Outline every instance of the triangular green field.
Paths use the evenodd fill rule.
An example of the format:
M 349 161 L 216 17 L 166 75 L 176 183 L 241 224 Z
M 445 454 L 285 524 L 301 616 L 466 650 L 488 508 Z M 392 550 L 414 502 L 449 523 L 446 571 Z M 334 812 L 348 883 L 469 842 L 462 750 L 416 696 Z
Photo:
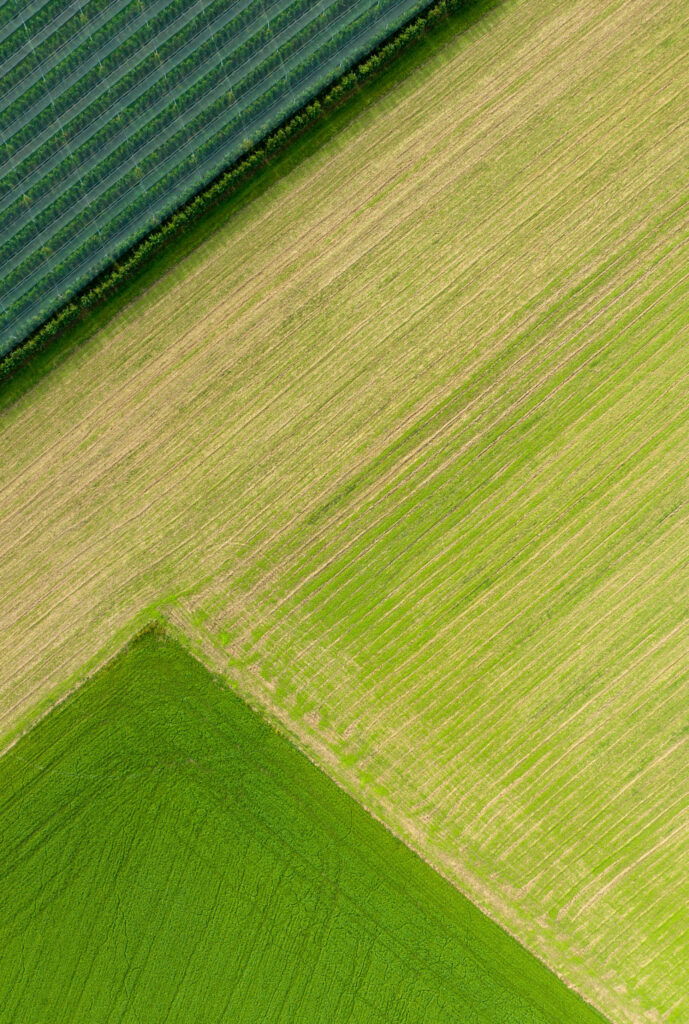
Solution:
M 177 644 L 149 631 L 47 717 L 0 760 L 0 1021 L 4 1024 L 362 1024 L 588 1024 L 602 1019 L 369 815 Z

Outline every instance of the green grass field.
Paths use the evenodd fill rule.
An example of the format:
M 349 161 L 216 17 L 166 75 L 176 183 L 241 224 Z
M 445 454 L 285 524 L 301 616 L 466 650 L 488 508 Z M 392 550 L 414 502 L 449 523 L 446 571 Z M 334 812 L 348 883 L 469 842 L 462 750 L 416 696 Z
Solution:
M 353 796 L 616 1024 L 685 1024 L 689 1017 L 687 911 L 689 900 L 689 678 L 688 294 L 689 216 L 686 181 L 689 21 L 683 0 L 509 0 L 481 19 L 456 19 L 372 92 L 365 92 L 195 231 L 179 248 L 45 360 L 53 368 L 8 390 L 0 413 L 0 730 L 7 741 L 107 658 L 153 614 L 162 615 L 206 665 L 219 672 Z
M 388 832 L 177 644 L 150 632 L 140 638 L 40 724 L 0 761 L 0 1020 L 5 1024 L 123 1024 L 129 1022 L 269 1024 L 383 1024 L 601 1024 L 603 1019 Z

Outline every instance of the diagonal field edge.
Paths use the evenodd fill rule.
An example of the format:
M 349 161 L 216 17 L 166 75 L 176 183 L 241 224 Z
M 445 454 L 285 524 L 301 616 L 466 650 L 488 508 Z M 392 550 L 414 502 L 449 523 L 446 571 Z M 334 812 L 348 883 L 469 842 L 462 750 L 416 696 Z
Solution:
M 408 912 L 411 921 L 421 914 L 425 922 L 424 928 L 428 928 L 435 914 L 438 920 L 446 920 L 445 928 L 449 928 L 449 932 L 443 941 L 444 961 L 424 961 L 424 968 L 431 978 L 437 975 L 439 990 L 450 996 L 456 987 L 454 998 L 459 998 L 467 1014 L 465 1020 L 480 1020 L 474 1016 L 482 1000 L 486 1000 L 480 1021 L 496 1019 L 501 1024 L 513 1021 L 523 1024 L 605 1024 L 604 1018 L 576 993 L 569 989 L 538 959 L 446 880 L 440 881 L 442 875 L 426 862 L 422 870 L 420 863 L 408 878 L 404 871 L 404 865 L 412 866 L 415 862 L 400 850 L 400 861 L 394 879 L 395 889 L 403 899 L 412 898 Z M 164 647 L 179 646 L 185 653 L 185 657 L 190 657 L 199 662 L 198 654 L 189 649 L 188 638 L 182 635 L 171 619 L 164 615 L 158 615 L 148 620 L 146 624 L 133 630 L 131 637 L 103 664 L 84 679 L 83 697 L 73 691 L 63 696 L 59 702 L 67 716 L 74 718 L 78 711 L 83 711 L 82 703 L 88 694 L 90 700 L 94 695 L 93 687 L 98 684 L 99 678 L 111 671 L 133 654 L 143 643 L 160 644 Z M 295 745 L 290 741 L 290 756 L 295 765 L 309 763 L 310 775 L 326 793 L 335 792 L 334 781 L 340 793 L 332 807 L 342 805 L 342 809 L 359 803 Z M 390 836 L 384 840 L 390 850 L 380 863 L 387 865 L 388 859 L 399 846 L 389 844 L 409 845 L 403 843 L 367 808 L 360 805 L 356 813 L 371 835 Z M 407 941 L 405 930 L 396 926 L 392 929 L 376 917 L 371 917 L 371 922 L 377 934 L 383 937 L 387 934 L 388 941 L 383 943 L 384 957 L 391 957 L 391 964 L 399 953 L 397 947 Z M 5 937 L 4 952 L 13 949 L 17 917 L 11 912 L 15 896 L 4 887 L 9 912 L 2 915 L 7 933 Z M 228 708 L 243 706 L 248 706 L 252 721 L 257 714 L 262 725 L 256 727 L 265 730 L 267 724 L 272 724 L 242 695 L 239 706 L 228 704 Z M 70 814 L 72 821 L 72 832 L 79 831 L 79 824 L 87 807 L 77 804 Z M 5 804 L 5 811 L 12 807 L 13 816 L 22 812 L 20 789 L 10 797 L 10 802 Z M 39 942 L 42 950 L 41 959 L 51 954 L 45 937 L 40 934 L 33 937 L 33 942 Z M 368 903 L 350 902 L 352 911 L 358 915 L 368 916 Z M 22 942 L 22 957 L 32 955 L 32 940 L 25 933 Z M 29 810 L 32 831 L 43 827 L 42 820 L 36 819 L 32 801 Z M 274 742 L 286 744 L 291 739 L 281 723 L 277 723 L 277 730 L 284 738 Z M 36 727 L 24 736 L 25 742 L 31 735 L 35 746 L 43 734 L 37 732 L 38 726 L 36 722 Z M 231 679 L 214 676 L 230 691 L 237 688 Z M 51 916 L 56 936 L 59 935 L 60 921 L 57 910 Z M 6 978 L 12 974 L 14 965 L 10 957 L 5 964 L 3 973 Z M 20 862 L 30 859 L 30 849 L 22 842 Z M 54 770 L 58 776 L 64 773 L 53 765 L 41 778 L 47 778 L 50 788 L 50 776 Z M 31 760 L 16 752 L 14 757 L 28 766 Z M 501 984 L 504 988 L 505 1004 L 495 1001 L 501 990 Z M 436 943 L 431 931 L 427 937 L 430 943 L 429 956 Z M 93 709 L 83 721 L 91 730 Z M 57 968 L 52 984 L 60 984 L 60 968 Z M 416 954 L 410 948 L 407 952 L 410 967 Z M 461 924 L 460 933 L 452 932 L 455 919 Z M 165 888 L 174 891 L 174 879 L 169 879 Z M 211 948 L 216 949 L 215 929 L 210 940 Z M 392 875 L 389 883 L 382 878 L 374 886 L 392 884 Z M 284 787 L 291 777 L 289 771 L 280 784 Z M 413 1024 L 419 1018 L 415 1016 L 402 1018 Z M 40 913 L 40 907 L 34 904 L 33 917 Z M 66 772 L 67 781 L 64 785 L 69 788 L 69 776 L 73 774 L 71 770 Z M 42 995 L 39 985 L 38 992 L 34 992 L 32 998 L 37 999 Z M 60 812 L 52 803 L 45 810 Z M 457 946 L 457 934 L 461 933 L 464 937 Z M 344 900 L 350 899 L 345 888 L 342 894 Z M 153 976 L 148 969 L 143 977 L 149 979 Z M 359 998 L 359 993 L 355 987 L 352 998 Z M 70 707 L 65 706 L 69 695 L 76 702 L 69 701 Z M 365 822 L 364 811 L 371 821 L 368 826 Z M 519 1008 L 517 1017 L 513 1016 L 515 1006 Z M 468 958 L 462 961 L 462 948 Z M 4 1020 L 2 1007 L 0 1009 L 0 1021 Z M 4 751 L 5 757 L 15 743 Z M 82 928 L 86 927 L 88 918 L 84 918 Z M 496 984 L 495 994 L 491 995 L 492 987 Z M 418 881 L 412 881 L 412 876 L 418 875 Z M 5 762 L 0 759 L 0 772 Z M 446 959 L 449 953 L 449 974 Z M 417 887 L 427 879 L 426 886 Z M 336 1013 L 331 1019 L 340 1020 Z M 55 755 L 51 749 L 51 763 Z M 23 987 L 19 985 L 19 999 Z M 303 799 L 299 796 L 297 800 L 300 805 Z M 377 821 L 377 832 L 372 820 Z M 12 988 L 13 995 L 17 993 L 17 988 Z M 231 700 L 238 701 L 238 697 L 232 696 Z M 340 890 L 339 877 L 336 891 Z M 112 722 L 112 712 L 107 717 Z M 351 823 L 347 827 L 348 833 L 352 827 Z M 113 723 L 115 734 L 118 726 Z M 87 974 L 88 984 L 92 980 Z M 55 704 L 53 713 L 58 712 Z M 342 854 L 346 856 L 346 846 Z M 113 961 L 113 969 L 118 965 Z M 16 865 L 10 869 L 16 871 Z M 454 957 L 460 957 L 455 963 Z

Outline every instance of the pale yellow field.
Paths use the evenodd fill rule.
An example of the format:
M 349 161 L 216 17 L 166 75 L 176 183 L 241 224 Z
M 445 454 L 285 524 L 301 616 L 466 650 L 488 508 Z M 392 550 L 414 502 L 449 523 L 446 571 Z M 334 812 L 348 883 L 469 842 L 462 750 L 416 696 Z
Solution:
M 689 1021 L 689 772 L 689 484 L 689 200 L 687 196 L 689 13 L 682 2 L 522 0 L 505 4 L 467 32 L 443 36 L 419 65 L 201 244 L 0 416 L 0 708 L 5 738 L 112 652 L 156 608 L 353 794 L 616 1022 Z

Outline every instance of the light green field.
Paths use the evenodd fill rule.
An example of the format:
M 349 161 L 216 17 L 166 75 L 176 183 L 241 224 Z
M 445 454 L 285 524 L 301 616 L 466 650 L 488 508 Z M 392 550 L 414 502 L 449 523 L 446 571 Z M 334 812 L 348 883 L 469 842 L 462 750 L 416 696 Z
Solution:
M 365 812 L 178 645 L 150 634 L 140 638 L 0 760 L 0 1020 L 5 1024 L 123 1024 L 129 1022 L 269 1024 L 378 1024 L 389 1021 L 399 1024 L 604 1024 L 603 1019 Z
M 154 611 L 159 612 L 345 788 L 618 1024 L 684 1024 L 689 1018 L 687 911 L 689 900 L 688 652 L 689 210 L 686 187 L 689 14 L 681 0 L 521 0 L 504 4 L 463 33 L 457 20 L 384 86 L 364 95 L 189 243 L 185 254 L 150 276 L 28 392 L 0 412 L 0 712 L 6 737 L 120 645 Z

